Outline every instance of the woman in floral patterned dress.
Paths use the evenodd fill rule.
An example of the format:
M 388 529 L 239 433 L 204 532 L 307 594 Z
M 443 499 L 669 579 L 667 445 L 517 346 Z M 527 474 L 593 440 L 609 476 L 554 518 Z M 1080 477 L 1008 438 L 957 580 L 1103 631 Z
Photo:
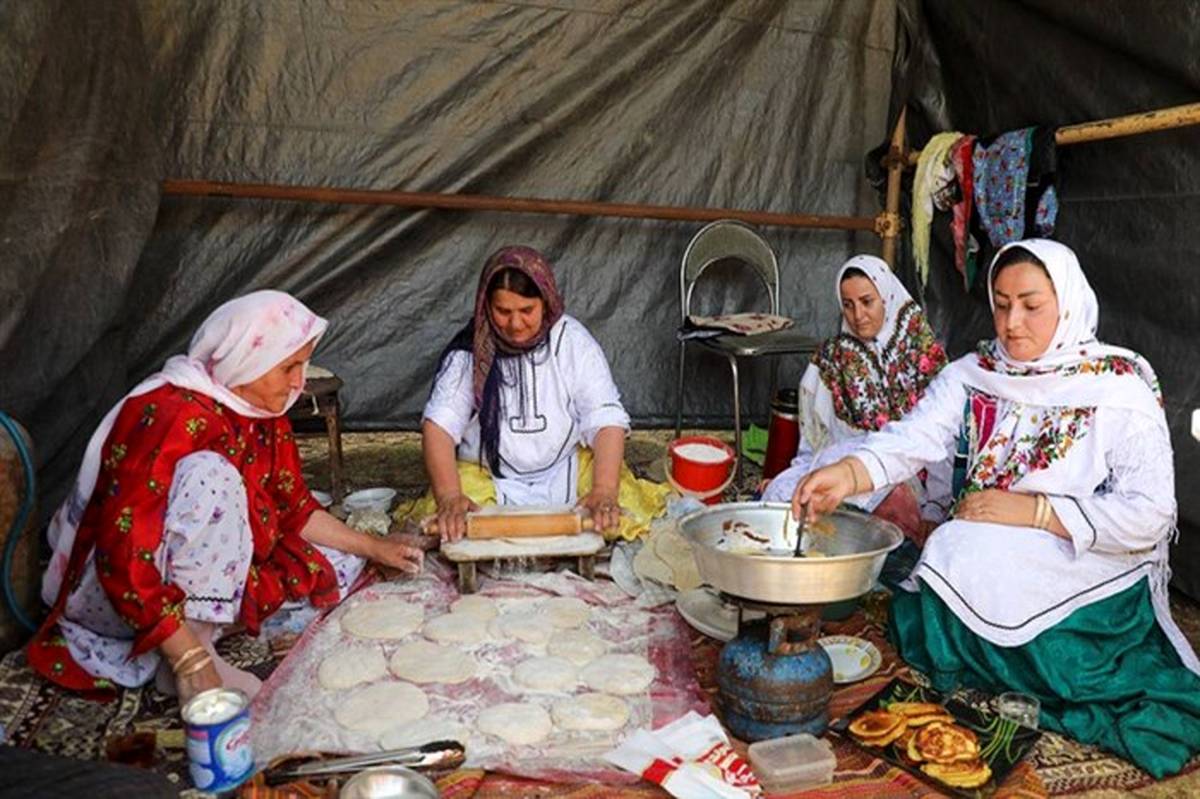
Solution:
M 800 382 L 800 443 L 792 464 L 764 487 L 763 500 L 788 502 L 799 480 L 815 468 L 835 462 L 858 447 L 867 434 L 900 417 L 917 403 L 926 387 L 946 363 L 945 352 L 937 343 L 922 311 L 884 261 L 873 256 L 859 255 L 846 262 L 836 275 L 835 294 L 842 310 L 841 333 L 824 341 Z M 948 503 L 951 452 L 944 459 L 905 484 L 851 497 L 847 503 L 896 521 L 919 545 L 925 530 L 944 518 Z
M 41 593 L 52 610 L 27 650 L 30 664 L 46 678 L 70 689 L 110 695 L 117 686 L 137 688 L 157 675 L 160 689 L 179 692 L 181 702 L 202 690 L 222 685 L 257 692 L 258 679 L 225 663 L 212 647 L 221 626 L 239 623 L 253 634 L 286 601 L 306 600 L 321 608 L 339 602 L 369 558 L 412 573 L 420 569 L 421 553 L 390 539 L 380 539 L 352 530 L 319 508 L 302 480 L 300 459 L 286 413 L 300 395 L 308 361 L 327 323 L 282 291 L 259 291 L 221 305 L 192 337 L 187 354 L 171 357 L 160 372 L 146 379 L 108 413 L 89 442 L 74 490 L 51 522 L 49 537 L 53 552 Z
M 1097 342 L 1098 304 L 1074 253 L 1062 244 L 1036 239 L 1009 244 L 997 253 L 988 277 L 996 337 L 944 369 L 914 411 L 869 436 L 853 454 L 806 477 L 797 488 L 792 507 L 811 501 L 810 513 L 826 511 L 847 495 L 901 481 L 956 443 L 953 518 L 934 531 L 906 585 L 893 599 L 892 634 L 903 657 L 945 691 L 963 684 L 992 691 L 1015 690 L 1040 697 L 1042 725 L 1118 753 L 1157 777 L 1176 772 L 1200 749 L 1200 662 L 1170 615 L 1168 553 L 1176 518 L 1172 449 L 1157 382 L 1149 364 L 1138 353 Z

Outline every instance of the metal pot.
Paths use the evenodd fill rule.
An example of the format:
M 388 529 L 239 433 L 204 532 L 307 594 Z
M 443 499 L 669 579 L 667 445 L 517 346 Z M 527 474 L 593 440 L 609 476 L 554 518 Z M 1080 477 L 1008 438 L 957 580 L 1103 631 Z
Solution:
M 748 502 L 724 504 L 692 513 L 680 521 L 681 534 L 690 541 L 701 577 L 710 586 L 733 596 L 760 602 L 783 604 L 825 604 L 858 597 L 870 591 L 882 568 L 887 554 L 901 545 L 904 535 L 894 524 L 861 512 L 840 508 L 823 518 L 835 526 L 836 532 L 805 531 L 803 549 L 820 557 L 794 557 L 797 523 L 790 515 L 790 506 L 783 503 Z M 756 533 L 753 538 L 731 535 L 733 521 L 748 524 Z
M 433 783 L 427 778 L 414 770 L 397 766 L 386 766 L 368 769 L 357 774 L 345 783 L 338 795 L 340 799 L 439 799 L 439 793 Z

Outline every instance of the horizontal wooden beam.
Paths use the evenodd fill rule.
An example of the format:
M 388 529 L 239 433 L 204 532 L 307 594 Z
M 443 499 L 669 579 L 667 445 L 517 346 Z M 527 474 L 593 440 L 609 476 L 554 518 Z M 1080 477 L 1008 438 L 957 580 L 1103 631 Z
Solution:
M 719 208 L 702 208 L 527 198 L 424 192 L 410 192 L 267 184 L 254 184 L 170 179 L 162 182 L 165 195 L 252 199 L 333 204 L 370 205 L 450 210 L 495 211 L 513 213 L 572 215 L 697 222 L 733 219 L 756 225 L 815 229 L 876 231 L 876 220 L 872 217 L 862 217 L 791 214 Z

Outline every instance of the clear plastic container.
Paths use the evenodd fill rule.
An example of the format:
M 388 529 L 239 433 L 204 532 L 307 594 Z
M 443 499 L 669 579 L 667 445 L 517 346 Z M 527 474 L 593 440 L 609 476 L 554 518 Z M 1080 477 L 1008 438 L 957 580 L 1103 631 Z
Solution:
M 828 784 L 832 781 L 837 762 L 830 743 L 806 733 L 753 743 L 749 746 L 748 753 L 752 767 L 766 794 L 784 794 Z

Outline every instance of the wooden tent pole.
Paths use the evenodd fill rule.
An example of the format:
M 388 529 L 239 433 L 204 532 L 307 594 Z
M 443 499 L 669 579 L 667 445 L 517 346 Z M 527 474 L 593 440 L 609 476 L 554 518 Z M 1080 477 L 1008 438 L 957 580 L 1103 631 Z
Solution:
M 775 213 L 771 212 L 613 203 L 422 192 L 409 192 L 263 184 L 252 184 L 170 179 L 163 182 L 163 193 L 167 195 L 241 198 L 358 205 L 379 205 L 403 207 L 595 216 L 706 222 L 724 219 L 735 219 L 757 225 L 802 228 L 877 231 L 878 223 L 876 218 Z
M 1200 102 L 1096 121 L 1065 126 L 1057 129 L 1055 133 L 1055 144 L 1062 146 L 1098 141 L 1178 128 L 1200 124 Z M 915 165 L 919 159 L 920 150 L 908 153 L 908 164 Z
M 900 210 L 902 178 L 906 160 L 905 156 L 906 136 L 906 108 L 902 108 L 892 134 L 890 147 L 885 161 L 888 171 L 885 205 L 885 210 L 877 219 L 876 231 L 882 238 L 882 259 L 891 267 L 895 264 L 896 248 L 900 227 Z

